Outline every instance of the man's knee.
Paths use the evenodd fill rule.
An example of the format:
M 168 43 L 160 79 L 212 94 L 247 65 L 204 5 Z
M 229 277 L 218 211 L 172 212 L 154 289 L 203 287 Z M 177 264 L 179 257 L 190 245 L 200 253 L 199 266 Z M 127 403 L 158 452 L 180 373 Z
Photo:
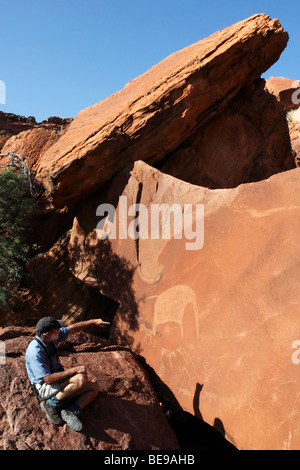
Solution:
M 97 380 L 95 383 L 94 381 L 89 383 L 91 385 L 89 385 L 91 390 L 94 392 L 94 396 L 96 397 L 98 395 L 99 391 L 99 386 Z
M 87 375 L 83 373 L 78 373 L 72 378 L 75 383 L 76 383 L 77 387 L 78 390 L 84 387 L 87 383 Z

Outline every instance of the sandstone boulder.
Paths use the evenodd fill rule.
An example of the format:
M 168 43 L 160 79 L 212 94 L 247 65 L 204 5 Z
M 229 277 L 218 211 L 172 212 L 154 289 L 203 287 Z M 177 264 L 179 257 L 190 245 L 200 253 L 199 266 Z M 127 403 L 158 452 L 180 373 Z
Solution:
M 1 152 L 2 154 L 15 153 L 27 157 L 27 164 L 34 173 L 37 168 L 39 159 L 43 153 L 55 143 L 65 132 L 72 119 L 65 119 L 54 117 L 46 120 L 39 124 L 38 125 L 33 117 L 33 121 L 28 121 L 29 117 L 25 122 L 21 121 L 23 127 L 13 127 L 14 134 L 5 139 Z M 8 158 L 2 157 L 1 164 L 5 164 Z M 8 127 L 3 117 L 2 127 Z M 0 120 L 0 130 L 1 128 L 1 118 Z
M 120 303 L 112 330 L 114 341 L 128 345 L 143 355 L 162 380 L 172 391 L 183 409 L 193 413 L 198 384 L 203 385 L 198 396 L 199 408 L 204 420 L 212 426 L 216 421 L 225 429 L 226 437 L 240 449 L 298 449 L 300 444 L 299 412 L 297 405 L 299 383 L 298 364 L 292 360 L 295 343 L 298 339 L 299 269 L 299 200 L 297 191 L 300 175 L 298 169 L 276 175 L 264 181 L 239 186 L 233 189 L 213 190 L 191 185 L 164 174 L 141 162 L 136 162 L 128 177 L 127 184 L 122 186 L 129 207 L 138 202 L 150 210 L 152 205 L 173 204 L 193 204 L 193 230 L 201 231 L 201 224 L 197 227 L 197 204 L 204 204 L 204 243 L 201 249 L 187 249 L 188 239 L 176 237 L 172 222 L 170 235 L 168 239 L 124 238 L 98 240 L 96 230 L 99 220 L 95 210 L 102 201 L 110 202 L 120 186 L 114 180 L 105 200 L 101 192 L 90 201 L 90 208 L 85 204 L 78 208 L 70 240 L 70 266 L 77 277 Z M 125 216 L 119 203 L 115 216 L 117 225 L 129 227 L 130 223 L 142 223 L 133 216 Z
M 5 142 L 12 136 L 16 135 L 21 132 L 33 128 L 37 124 L 35 118 L 31 116 L 29 117 L 21 116 L 11 113 L 7 113 L 0 111 L 0 152 Z
M 58 140 L 60 136 L 60 132 L 50 127 L 37 127 L 23 132 L 11 137 L 6 142 L 2 149 L 2 154 L 6 154 L 10 152 L 22 155 L 28 157 L 27 163 L 32 171 L 36 171 L 38 160 L 43 152 L 45 151 Z M 5 163 L 5 158 L 3 158 L 1 164 Z
M 259 80 L 250 86 L 242 88 L 222 112 L 197 129 L 178 149 L 167 156 L 166 161 L 158 167 L 164 172 L 188 182 L 213 189 L 234 187 L 244 183 L 259 181 L 279 172 L 295 168 L 295 162 L 291 150 L 289 130 L 285 114 L 277 102 L 275 97 L 264 91 L 264 80 Z
M 179 449 L 177 438 L 166 420 L 152 386 L 146 374 L 130 351 L 126 349 L 113 346 L 104 348 L 100 339 L 84 333 L 74 335 L 65 343 L 60 351 L 61 362 L 68 368 L 77 363 L 86 366 L 97 379 L 100 387 L 100 393 L 96 400 L 86 408 L 83 419 L 84 429 L 80 434 L 70 430 L 67 426 L 57 427 L 49 423 L 36 400 L 29 390 L 25 367 L 24 354 L 27 346 L 33 335 L 33 329 L 11 327 L 0 330 L 0 337 L 6 346 L 6 365 L 0 365 L 0 450 L 175 450 Z
M 0 131 L 0 152 L 1 152 L 3 147 L 6 142 L 11 136 L 12 135 L 8 134 L 4 131 Z
M 275 96 L 278 101 L 286 112 L 299 107 L 300 101 L 300 84 L 299 80 L 293 80 L 283 77 L 270 77 L 266 82 L 266 89 Z
M 65 134 L 43 154 L 38 167 L 38 176 L 54 199 L 54 203 L 60 207 L 71 204 L 96 190 L 123 168 L 135 161 L 140 159 L 153 164 L 175 150 L 203 124 L 214 116 L 219 114 L 242 88 L 250 85 L 277 60 L 287 44 L 288 36 L 283 30 L 278 20 L 273 20 L 265 14 L 257 14 L 246 20 L 224 29 L 170 56 L 144 74 L 130 82 L 125 88 L 106 99 L 82 111 L 77 115 Z

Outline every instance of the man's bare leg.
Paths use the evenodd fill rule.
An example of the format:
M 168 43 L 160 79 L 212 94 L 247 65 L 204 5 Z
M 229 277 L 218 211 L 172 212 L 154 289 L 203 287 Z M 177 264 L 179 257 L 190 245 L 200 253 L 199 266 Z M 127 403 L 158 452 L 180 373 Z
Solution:
M 82 410 L 87 406 L 95 399 L 99 392 L 99 387 L 97 382 L 95 381 L 87 381 L 86 385 L 78 392 L 78 394 L 73 395 L 74 399 L 77 396 L 76 403 L 81 409 Z
M 56 396 L 57 401 L 63 402 L 63 400 L 70 398 L 76 399 L 75 404 L 67 408 L 62 407 L 61 412 L 61 417 L 68 425 L 73 430 L 79 432 L 82 430 L 82 423 L 79 418 L 83 409 L 98 395 L 99 387 L 96 379 L 87 375 L 86 373 L 78 373 L 63 384 L 63 388 L 61 390 Z
M 56 396 L 59 401 L 69 398 L 73 398 L 77 397 L 76 403 L 82 410 L 95 399 L 99 392 L 99 387 L 96 379 L 92 376 L 85 374 L 77 374 L 69 379 L 63 386 L 60 392 Z
M 62 386 L 61 390 L 57 393 L 56 398 L 60 401 L 62 401 L 68 398 L 70 398 L 76 395 L 77 394 L 86 386 L 87 382 L 87 376 L 85 373 L 81 373 L 75 375 L 62 384 Z

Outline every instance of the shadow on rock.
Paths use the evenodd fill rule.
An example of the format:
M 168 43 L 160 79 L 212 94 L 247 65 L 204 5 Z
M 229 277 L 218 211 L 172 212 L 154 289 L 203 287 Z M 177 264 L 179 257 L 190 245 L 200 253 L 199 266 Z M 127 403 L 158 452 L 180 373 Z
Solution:
M 133 342 L 130 331 L 135 332 L 138 328 L 138 307 L 133 286 L 133 282 L 135 267 L 124 257 L 120 257 L 111 249 L 111 243 L 108 239 L 104 240 L 96 240 L 93 238 L 85 240 L 84 247 L 75 237 L 69 249 L 70 263 L 75 263 L 83 257 L 89 262 L 85 272 L 85 279 L 87 284 L 92 283 L 102 294 L 119 303 L 118 314 L 122 320 L 124 327 L 121 331 L 118 327 L 114 328 L 113 335 L 113 341 L 118 344 L 122 344 L 132 346 Z
M 139 355 L 138 359 L 143 368 L 145 369 L 161 404 L 165 415 L 170 425 L 175 433 L 182 450 L 192 450 L 196 451 L 207 450 L 228 450 L 237 451 L 238 449 L 225 438 L 225 430 L 222 422 L 219 418 L 215 418 L 215 424 L 212 426 L 205 422 L 202 417 L 199 406 L 200 398 L 200 393 L 203 387 L 201 384 L 196 384 L 194 403 L 194 407 L 195 415 L 183 410 L 173 393 L 169 388 L 158 376 L 155 372 L 146 362 L 145 358 Z

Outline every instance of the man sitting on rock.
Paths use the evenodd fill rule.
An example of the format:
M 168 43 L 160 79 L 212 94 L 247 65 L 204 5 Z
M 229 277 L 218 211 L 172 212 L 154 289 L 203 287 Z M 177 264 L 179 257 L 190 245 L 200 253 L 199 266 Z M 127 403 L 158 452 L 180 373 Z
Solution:
M 91 325 L 102 326 L 109 324 L 100 319 L 94 319 L 73 324 L 67 327 L 63 327 L 63 322 L 59 321 L 52 317 L 45 317 L 40 319 L 36 326 L 36 337 L 29 344 L 26 351 L 26 367 L 32 390 L 39 399 L 41 408 L 46 414 L 47 418 L 55 425 L 62 425 L 66 422 L 70 428 L 76 431 L 82 431 L 82 423 L 80 418 L 82 414 L 82 410 L 98 395 L 99 389 L 96 379 L 88 375 L 85 366 L 77 366 L 64 370 L 61 365 L 58 358 L 56 347 L 60 342 L 65 341 L 69 334 L 75 333 L 83 330 Z

